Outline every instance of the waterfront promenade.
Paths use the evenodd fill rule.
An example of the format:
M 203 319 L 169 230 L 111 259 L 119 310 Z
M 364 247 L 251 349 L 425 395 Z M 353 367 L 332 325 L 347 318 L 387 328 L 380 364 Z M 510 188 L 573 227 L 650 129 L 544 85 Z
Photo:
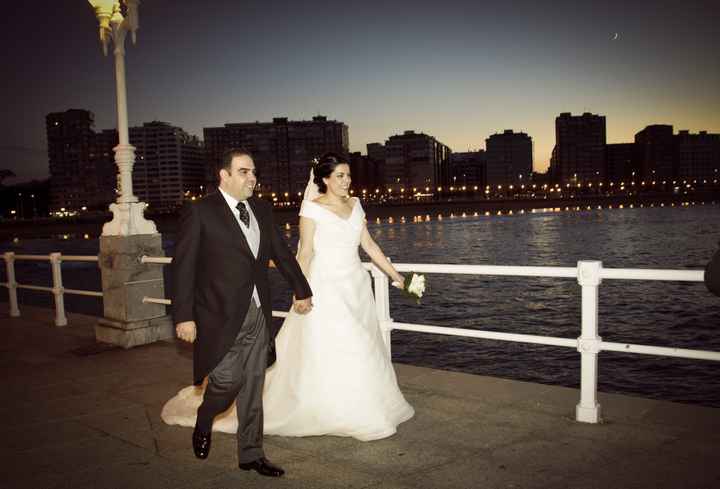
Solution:
M 164 425 L 159 416 L 164 402 L 191 381 L 191 348 L 178 342 L 161 342 L 129 350 L 96 344 L 93 331 L 94 317 L 68 313 L 68 327 L 53 327 L 53 311 L 22 305 L 22 318 L 9 318 L 7 303 L 0 303 L 1 357 L 3 395 L 1 436 L 3 465 L 1 488 L 178 488 L 448 488 L 720 488 L 720 464 L 716 463 L 720 442 L 720 410 L 616 395 L 599 395 L 605 423 L 596 426 L 573 421 L 578 390 L 396 364 L 400 385 L 417 414 L 389 439 L 367 443 L 336 437 L 289 438 L 266 437 L 267 456 L 287 469 L 286 477 L 273 481 L 237 469 L 234 436 L 215 433 L 209 460 L 197 461 L 192 454 L 189 429 Z

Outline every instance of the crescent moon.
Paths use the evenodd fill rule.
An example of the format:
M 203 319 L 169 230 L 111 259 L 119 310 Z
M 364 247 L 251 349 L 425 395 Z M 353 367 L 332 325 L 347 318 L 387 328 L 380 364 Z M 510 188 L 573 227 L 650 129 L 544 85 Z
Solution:
M 612 40 L 617 40 L 619 38 L 619 34 L 617 32 L 615 33 L 614 34 L 614 38 L 613 36 Z

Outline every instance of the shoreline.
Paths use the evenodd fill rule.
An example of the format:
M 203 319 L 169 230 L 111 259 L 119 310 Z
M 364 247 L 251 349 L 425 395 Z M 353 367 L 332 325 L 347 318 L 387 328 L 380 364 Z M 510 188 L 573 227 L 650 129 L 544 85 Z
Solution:
M 623 207 L 676 206 L 688 202 L 696 204 L 713 205 L 720 204 L 720 191 L 708 191 L 685 195 L 661 194 L 607 197 L 585 197 L 574 199 L 518 199 L 496 200 L 463 200 L 436 202 L 367 204 L 364 207 L 368 220 L 421 216 L 437 214 L 486 212 L 497 213 L 525 211 L 536 209 L 585 210 L 589 208 Z M 19 221 L 0 221 L 0 241 L 22 238 L 56 238 L 66 235 L 86 235 L 96 237 L 101 234 L 103 224 L 111 220 L 110 212 L 95 215 L 69 218 Z M 177 225 L 178 212 L 146 216 L 155 222 L 160 233 L 174 233 Z M 298 224 L 298 206 L 275 210 L 277 224 L 282 226 Z
M 586 197 L 575 199 L 517 199 L 481 201 L 475 200 L 462 200 L 438 203 L 407 204 L 387 205 L 379 206 L 369 205 L 364 208 L 369 218 L 397 216 L 403 215 L 408 216 L 427 214 L 441 209 L 448 212 L 488 211 L 493 212 L 518 211 L 523 210 L 528 211 L 534 209 L 579 209 L 587 208 L 627 206 L 645 206 L 678 205 L 684 202 L 703 203 L 711 205 L 720 203 L 720 192 L 708 192 L 701 195 L 653 195 L 610 197 Z

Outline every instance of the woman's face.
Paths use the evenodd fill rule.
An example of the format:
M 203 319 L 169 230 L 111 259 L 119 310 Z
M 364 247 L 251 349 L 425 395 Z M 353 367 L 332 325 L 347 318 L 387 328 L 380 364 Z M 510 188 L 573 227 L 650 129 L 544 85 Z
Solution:
M 351 185 L 350 169 L 348 164 L 343 163 L 337 165 L 331 174 L 327 177 L 323 179 L 324 182 L 327 186 L 328 192 L 340 197 L 346 197 L 349 195 L 350 183 Z

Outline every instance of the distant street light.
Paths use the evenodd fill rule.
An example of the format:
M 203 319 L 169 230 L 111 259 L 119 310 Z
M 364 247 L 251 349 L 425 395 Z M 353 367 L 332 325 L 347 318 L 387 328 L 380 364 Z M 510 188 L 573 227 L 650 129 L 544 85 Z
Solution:
M 119 195 L 116 202 L 110 205 L 113 216 L 112 221 L 104 224 L 102 236 L 125 236 L 143 234 L 157 234 L 156 224 L 144 218 L 145 205 L 133 194 L 132 181 L 132 171 L 135 160 L 135 147 L 129 144 L 128 129 L 127 98 L 124 57 L 125 53 L 124 47 L 125 37 L 129 31 L 132 35 L 133 44 L 136 40 L 136 32 L 139 26 L 138 19 L 138 10 L 139 0 L 122 0 L 123 8 L 119 0 L 88 0 L 94 10 L 99 23 L 99 37 L 106 56 L 109 39 L 113 40 L 115 60 L 118 127 L 119 144 L 114 148 L 115 160 L 119 170 L 118 177 Z

